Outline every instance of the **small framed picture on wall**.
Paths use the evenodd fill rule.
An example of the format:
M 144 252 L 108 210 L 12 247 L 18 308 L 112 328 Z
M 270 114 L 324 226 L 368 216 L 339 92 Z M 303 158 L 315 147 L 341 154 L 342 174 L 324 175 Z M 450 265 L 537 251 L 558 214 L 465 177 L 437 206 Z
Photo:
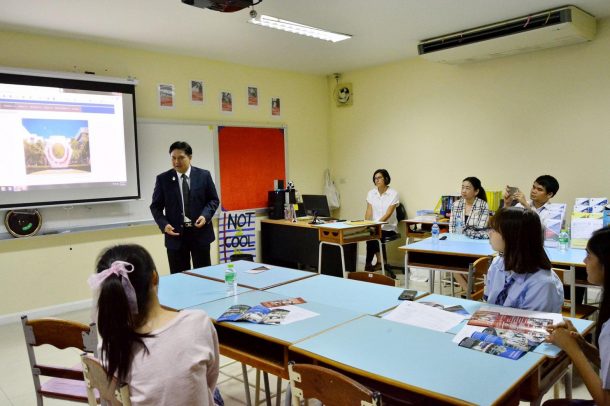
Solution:
M 277 117 L 279 117 L 281 114 L 281 107 L 280 98 L 272 98 L 271 101 L 271 115 Z
M 248 86 L 247 90 L 247 94 L 248 106 L 254 107 L 258 107 L 258 88 L 254 86 Z
M 158 84 L 158 91 L 159 107 L 166 109 L 175 108 L 175 88 L 173 84 Z
M 203 104 L 204 102 L 204 85 L 203 81 L 199 80 L 191 80 L 190 85 L 191 103 L 196 104 Z
M 233 110 L 233 106 L 232 93 L 227 91 L 222 91 L 220 95 L 220 98 L 221 112 L 227 113 L 231 113 Z

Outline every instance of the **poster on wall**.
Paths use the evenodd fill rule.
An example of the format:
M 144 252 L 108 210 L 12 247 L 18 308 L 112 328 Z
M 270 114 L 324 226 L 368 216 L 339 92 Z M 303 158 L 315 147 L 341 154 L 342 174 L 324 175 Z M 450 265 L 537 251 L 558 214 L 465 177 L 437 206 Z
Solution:
M 280 98 L 272 98 L 271 101 L 271 112 L 272 116 L 279 117 L 281 114 Z
M 258 88 L 254 86 L 248 86 L 247 93 L 248 106 L 255 107 L 259 106 L 258 105 Z
M 256 216 L 254 210 L 249 210 L 245 211 L 223 211 L 219 217 L 218 226 L 218 238 L 219 260 L 220 263 L 230 262 L 230 256 L 240 254 L 247 254 L 252 255 L 255 260 L 256 256 L 256 244 L 255 221 Z
M 191 80 L 190 83 L 191 103 L 196 104 L 203 104 L 204 102 L 204 86 L 203 81 L 199 80 Z
M 159 108 L 174 108 L 175 106 L 174 102 L 175 96 L 175 89 L 173 84 L 158 84 L 158 90 Z
M 227 113 L 231 113 L 233 111 L 232 107 L 233 105 L 232 96 L 231 92 L 223 91 L 222 91 L 220 96 L 221 112 Z

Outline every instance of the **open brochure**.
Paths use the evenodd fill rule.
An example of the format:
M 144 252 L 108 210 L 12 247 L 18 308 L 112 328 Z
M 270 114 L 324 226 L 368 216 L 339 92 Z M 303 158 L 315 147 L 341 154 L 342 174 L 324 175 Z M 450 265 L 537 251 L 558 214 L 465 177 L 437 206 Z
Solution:
M 242 305 L 233 305 L 218 318 L 217 322 L 230 321 L 236 322 L 239 321 L 246 321 L 254 323 L 269 324 L 280 324 L 286 317 L 289 312 L 289 310 L 278 308 L 271 309 L 261 305 L 254 306 Z
M 241 305 L 233 305 L 218 318 L 217 322 L 230 321 L 237 322 L 242 321 L 246 321 L 254 323 L 274 325 L 280 324 L 284 325 L 289 324 L 320 315 L 317 313 L 299 306 L 295 306 L 294 304 L 307 303 L 301 298 L 292 298 L 290 299 L 264 302 L 260 305 L 255 306 Z M 292 302 L 293 304 L 288 304 L 277 307 L 269 308 L 264 304 L 276 304 L 280 302 Z
M 483 307 L 474 313 L 468 322 L 456 336 L 453 341 L 464 347 L 512 359 L 518 359 L 527 352 L 533 350 L 544 341 L 548 335 L 547 327 L 560 322 L 562 318 L 561 314 L 526 311 L 518 309 L 491 307 Z

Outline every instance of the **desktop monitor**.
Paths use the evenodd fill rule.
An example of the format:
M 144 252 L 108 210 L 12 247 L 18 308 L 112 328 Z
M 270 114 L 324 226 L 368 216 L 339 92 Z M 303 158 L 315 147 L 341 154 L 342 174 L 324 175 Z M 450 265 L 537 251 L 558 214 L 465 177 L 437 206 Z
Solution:
M 309 214 L 316 214 L 321 217 L 329 217 L 331 216 L 329 207 L 326 195 L 302 195 L 303 205 L 308 215 Z

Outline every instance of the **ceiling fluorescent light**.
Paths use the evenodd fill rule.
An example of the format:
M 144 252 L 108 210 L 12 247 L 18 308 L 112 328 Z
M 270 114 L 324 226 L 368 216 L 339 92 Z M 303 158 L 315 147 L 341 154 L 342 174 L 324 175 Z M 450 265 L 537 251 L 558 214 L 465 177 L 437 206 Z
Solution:
M 319 39 L 328 41 L 337 42 L 351 38 L 351 35 L 342 34 L 324 30 L 277 18 L 264 15 L 259 16 L 261 17 L 250 19 L 248 22 L 265 27 L 272 28 Z

